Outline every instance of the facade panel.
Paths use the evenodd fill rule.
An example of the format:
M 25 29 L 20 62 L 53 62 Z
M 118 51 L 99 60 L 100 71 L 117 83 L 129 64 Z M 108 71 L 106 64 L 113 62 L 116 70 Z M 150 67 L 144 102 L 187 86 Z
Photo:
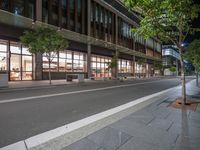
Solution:
M 11 12 L 15 21 L 18 21 L 17 16 L 24 16 L 26 18 L 32 19 L 32 21 L 40 21 L 55 26 L 62 32 L 63 30 L 70 31 L 71 34 L 75 34 L 79 36 L 85 36 L 84 40 L 88 42 L 70 40 L 69 48 L 58 53 L 55 57 L 50 67 L 53 79 L 62 79 L 66 77 L 66 73 L 82 73 L 86 75 L 86 77 L 94 77 L 96 78 L 109 77 L 113 76 L 113 71 L 108 69 L 108 64 L 111 60 L 114 54 L 119 50 L 119 58 L 117 67 L 115 69 L 115 74 L 123 74 L 129 76 L 137 76 L 138 72 L 144 76 L 152 75 L 152 64 L 147 61 L 143 66 L 138 66 L 137 61 L 140 57 L 142 57 L 147 60 L 161 59 L 161 45 L 157 39 L 150 39 L 146 40 L 142 37 L 131 32 L 131 30 L 139 21 L 140 16 L 134 12 L 130 12 L 121 2 L 114 0 L 105 0 L 103 1 L 91 0 L 30 0 L 0 0 L 0 11 L 3 10 L 2 13 Z M 27 29 L 15 25 L 20 23 L 15 22 L 13 25 L 9 25 L 4 22 L 0 22 L 0 50 L 0 71 L 5 71 L 9 72 L 10 80 L 31 80 L 48 79 L 48 62 L 44 55 L 39 54 L 35 55 L 31 55 L 25 47 L 18 43 L 20 35 Z

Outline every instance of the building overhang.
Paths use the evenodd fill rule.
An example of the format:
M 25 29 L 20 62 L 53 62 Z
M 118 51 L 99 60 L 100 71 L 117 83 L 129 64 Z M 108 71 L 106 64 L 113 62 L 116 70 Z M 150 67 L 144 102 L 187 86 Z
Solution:
M 35 27 L 43 25 L 43 26 L 47 26 L 51 28 L 53 28 L 59 31 L 66 39 L 74 41 L 79 42 L 86 44 L 89 44 L 117 51 L 134 56 L 140 57 L 157 61 L 161 61 L 161 58 L 152 57 L 140 52 L 112 43 L 108 42 L 85 35 L 68 30 L 64 29 L 61 29 L 58 27 L 48 24 L 39 21 L 35 21 L 35 22 L 31 19 L 11 13 L 6 11 L 0 10 L 0 23 L 25 29 L 26 30 L 30 30 L 35 28 Z

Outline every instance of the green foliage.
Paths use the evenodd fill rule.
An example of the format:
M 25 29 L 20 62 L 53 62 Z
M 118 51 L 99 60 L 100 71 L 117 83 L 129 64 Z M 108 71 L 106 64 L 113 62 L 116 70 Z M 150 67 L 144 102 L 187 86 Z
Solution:
M 137 60 L 137 64 L 140 65 L 141 65 L 145 64 L 146 60 L 142 58 L 141 58 Z
M 50 55 L 50 53 L 55 52 L 59 52 L 57 51 L 63 50 L 68 47 L 68 41 L 64 39 L 62 35 L 55 30 L 47 27 L 44 27 L 40 26 L 31 31 L 25 31 L 23 35 L 20 38 L 21 43 L 25 46 L 28 47 L 29 52 L 34 54 L 38 53 L 42 53 L 42 54 L 46 53 Z
M 200 66 L 200 40 L 198 39 L 197 41 L 197 39 L 191 42 L 187 48 L 185 55 L 185 58 L 189 60 L 196 68 L 199 68 Z
M 108 62 L 108 69 L 111 69 L 117 67 L 118 63 L 118 55 L 120 54 L 116 53 L 113 53 L 113 58 L 112 56 L 111 62 Z
M 169 68 L 170 71 L 174 73 L 176 72 L 176 67 L 172 66 L 173 67 Z
M 179 48 L 181 48 L 181 45 L 184 41 L 186 37 L 189 33 L 193 32 L 198 29 L 191 28 L 191 21 L 196 18 L 198 17 L 198 13 L 200 9 L 199 5 L 195 4 L 194 4 L 192 0 L 124 0 L 125 5 L 132 10 L 134 10 L 140 8 L 140 12 L 142 17 L 139 27 L 133 29 L 133 31 L 137 34 L 144 36 L 145 38 L 154 37 L 158 37 L 161 41 L 166 42 L 170 42 L 174 44 Z
M 163 69 L 163 67 L 162 62 L 160 62 L 154 61 L 154 68 L 155 70 L 159 70 Z

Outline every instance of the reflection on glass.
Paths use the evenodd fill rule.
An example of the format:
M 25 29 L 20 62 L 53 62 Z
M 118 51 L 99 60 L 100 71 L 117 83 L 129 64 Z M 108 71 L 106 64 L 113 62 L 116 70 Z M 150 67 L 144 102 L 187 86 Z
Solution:
M 5 44 L 0 42 L 0 52 L 7 52 L 7 46 L 5 42 Z
M 118 69 L 119 73 L 132 73 L 132 61 L 120 59 L 119 61 L 118 59 Z
M 77 52 L 67 51 L 61 51 L 63 52 L 59 52 L 59 56 L 58 58 L 54 58 L 51 64 L 51 71 L 69 72 L 86 72 L 86 54 Z M 44 55 L 43 58 L 43 71 L 48 71 L 48 60 Z M 59 62 L 59 69 L 58 66 L 58 60 Z
M 11 58 L 10 63 L 10 72 L 11 70 L 10 76 L 10 80 L 21 80 L 21 55 L 16 55 L 12 54 L 10 60 Z
M 32 80 L 32 72 L 22 72 L 22 80 Z
M 13 0 L 12 13 L 14 13 L 16 15 L 24 15 L 24 1 L 22 0 L 15 0 L 14 2 Z
M 92 61 L 92 77 L 111 77 L 111 72 L 108 68 L 108 62 L 112 61 L 111 60 L 111 58 L 109 57 L 100 56 L 96 55 L 93 55 L 91 59 Z
M 21 54 L 21 47 L 18 43 L 12 42 L 11 43 L 10 49 L 11 53 Z
M 28 50 L 28 48 L 22 47 L 22 54 L 31 55 L 31 54 Z
M 66 69 L 65 64 L 66 64 L 65 59 L 61 59 L 60 57 L 59 62 L 59 71 L 61 72 L 65 72 Z
M 10 65 L 10 69 L 11 71 L 15 71 L 19 72 L 21 69 L 21 56 L 20 55 L 16 55 L 12 54 L 11 57 Z
M 0 42 L 0 71 L 6 71 L 7 69 L 7 42 L 2 40 Z
M 0 52 L 0 71 L 6 71 L 7 69 L 7 54 L 5 53 Z
M 22 56 L 22 71 L 32 71 L 32 56 Z

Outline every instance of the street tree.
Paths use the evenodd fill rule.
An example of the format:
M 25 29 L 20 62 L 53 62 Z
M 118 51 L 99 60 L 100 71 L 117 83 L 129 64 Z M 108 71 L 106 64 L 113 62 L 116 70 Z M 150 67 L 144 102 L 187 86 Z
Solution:
M 118 57 L 119 53 L 117 52 L 116 52 L 111 55 L 113 55 L 111 59 L 111 62 L 108 62 L 107 65 L 108 65 L 107 70 L 109 71 L 110 69 L 112 76 L 112 77 L 116 77 L 117 76 L 116 71 L 118 64 Z
M 181 72 L 182 84 L 182 94 L 183 104 L 186 104 L 186 95 L 185 78 L 184 67 L 183 54 L 184 50 L 183 45 L 184 41 L 188 34 L 195 32 L 197 29 L 192 28 L 191 25 L 191 21 L 196 18 L 198 17 L 198 12 L 200 11 L 199 6 L 200 5 L 194 4 L 192 0 L 124 0 L 126 6 L 130 8 L 131 10 L 138 11 L 141 15 L 141 20 L 139 24 L 141 24 L 139 26 L 133 29 L 134 33 L 142 36 L 146 38 L 157 38 L 163 42 L 167 43 L 171 43 L 175 45 L 178 49 L 180 54 Z
M 163 69 L 163 67 L 162 62 L 154 61 L 153 67 L 155 72 L 155 70 L 159 70 L 162 75 Z
M 186 49 L 185 58 L 187 59 L 194 65 L 196 73 L 196 83 L 198 87 L 198 75 L 200 71 L 200 39 L 194 39 L 196 40 L 192 41 Z
M 173 66 L 169 68 L 170 72 L 174 73 L 173 74 L 173 76 L 176 71 L 176 67 Z
M 146 61 L 144 58 L 141 58 L 137 60 L 137 64 L 139 65 L 139 79 L 141 76 L 142 68 Z
M 57 31 L 51 28 L 47 27 L 40 26 L 33 29 L 34 30 L 25 31 L 24 34 L 20 37 L 20 41 L 23 45 L 27 47 L 29 52 L 33 54 L 37 54 L 40 53 L 48 59 L 49 80 L 49 84 L 51 84 L 51 64 L 53 60 L 58 53 L 58 51 L 60 51 L 66 49 L 68 46 L 68 41 Z

